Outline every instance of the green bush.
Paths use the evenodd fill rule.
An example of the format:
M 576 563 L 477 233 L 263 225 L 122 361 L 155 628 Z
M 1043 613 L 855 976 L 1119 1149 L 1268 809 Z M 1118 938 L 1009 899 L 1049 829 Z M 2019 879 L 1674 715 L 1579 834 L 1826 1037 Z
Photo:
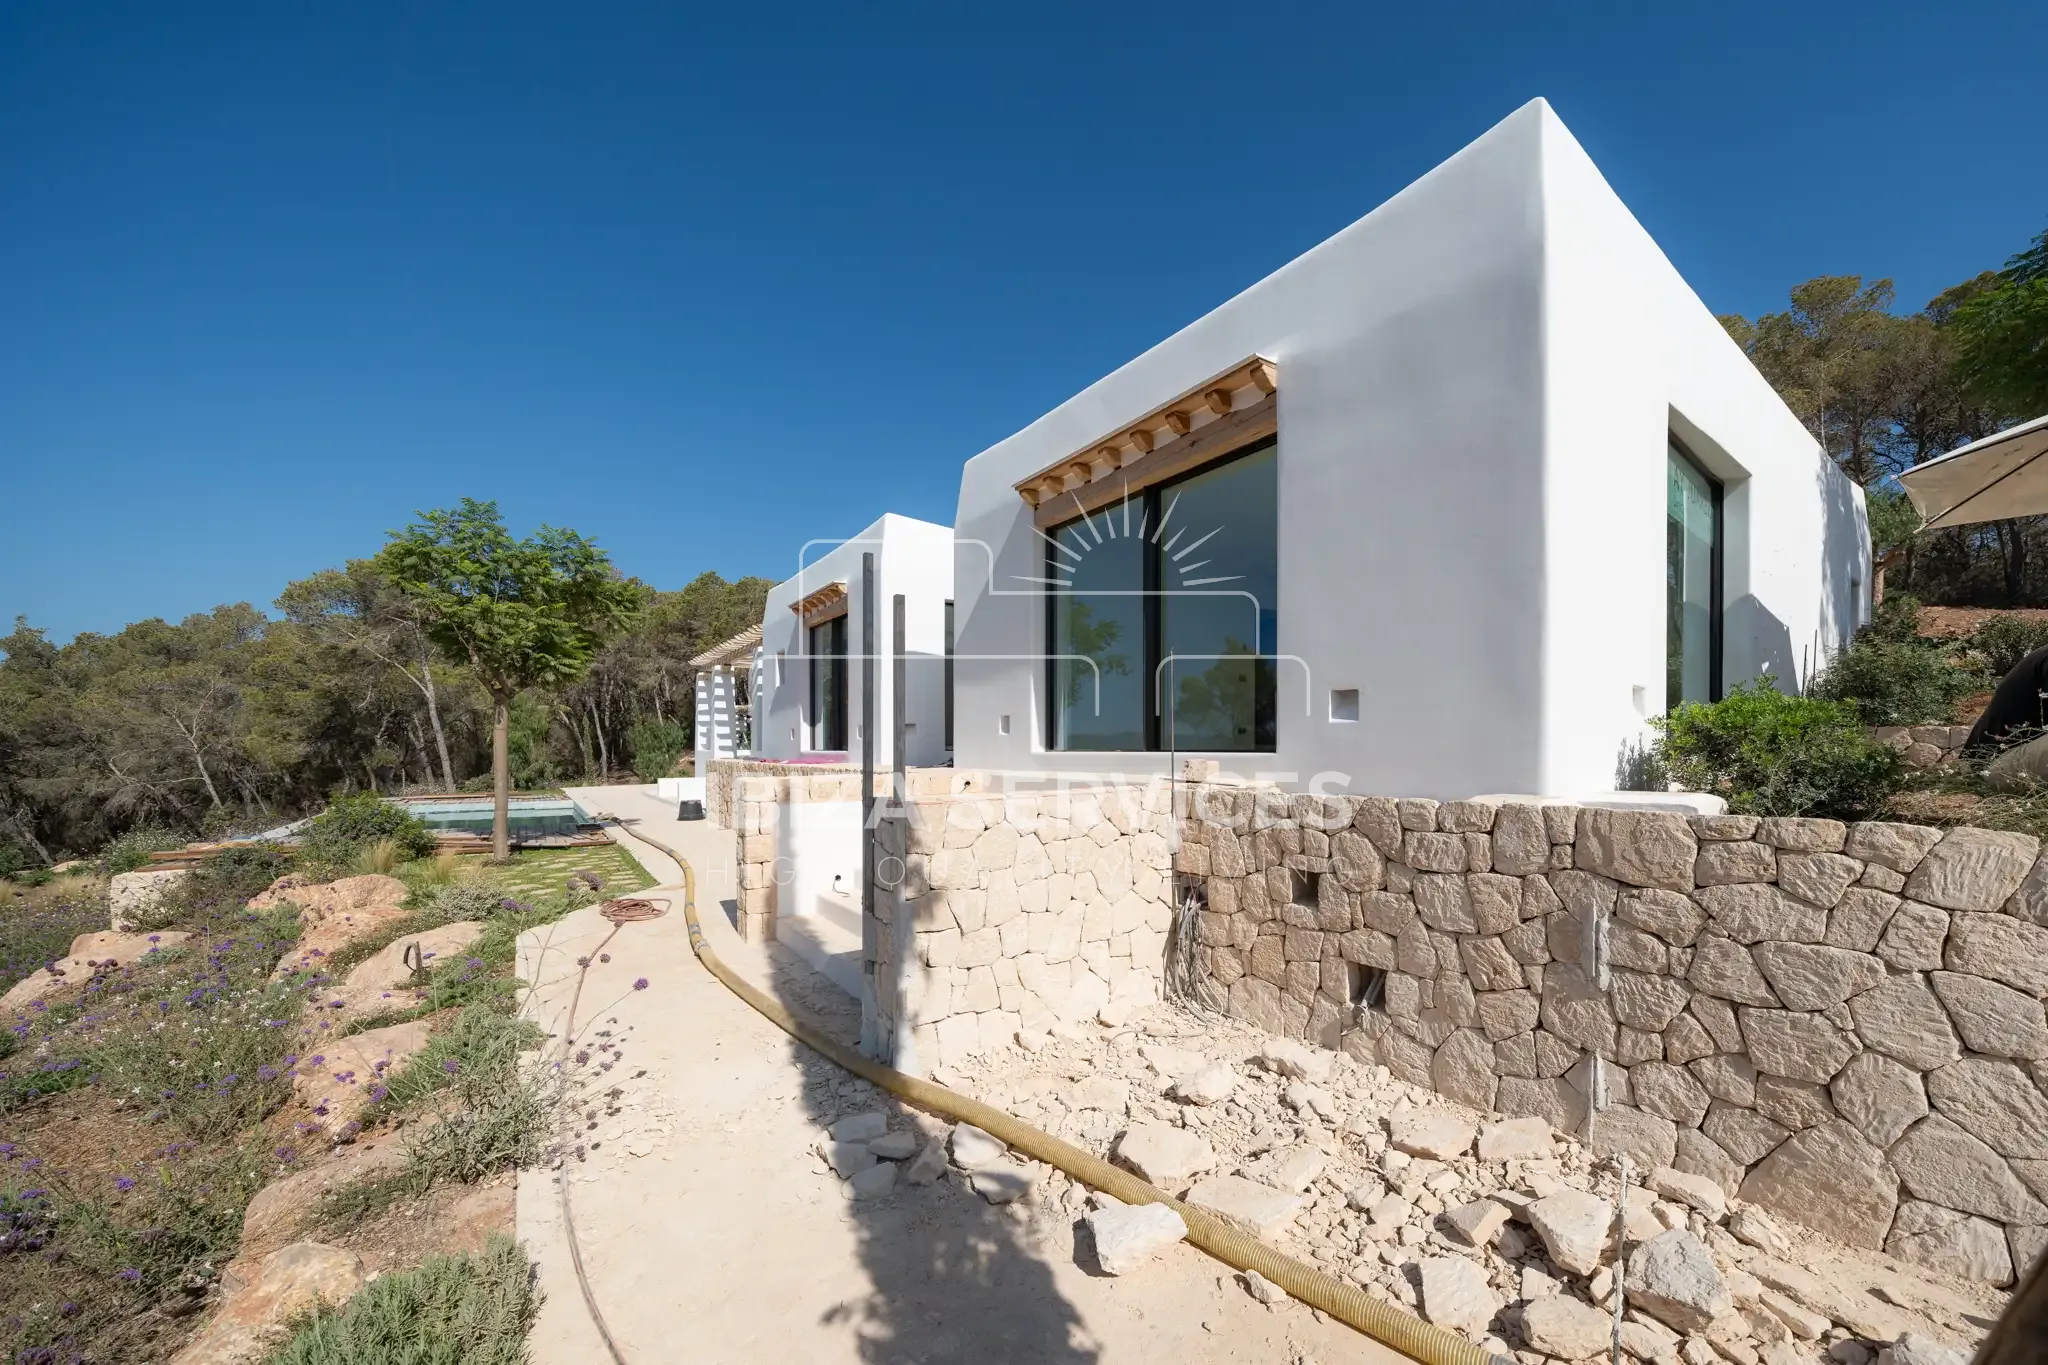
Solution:
M 1768 674 L 1713 703 L 1685 703 L 1653 723 L 1660 731 L 1656 749 L 1672 777 L 1688 789 L 1722 795 L 1734 813 L 1783 816 L 1817 816 L 1853 820 L 1878 816 L 1901 781 L 1898 755 L 1871 737 L 1856 707 L 1844 701 L 1786 695 L 1776 690 Z
M 308 858 L 326 864 L 349 864 L 372 845 L 389 838 L 404 858 L 420 858 L 432 853 L 437 846 L 434 832 L 419 818 L 404 807 L 370 792 L 337 797 L 308 824 L 301 844 Z
M 2048 644 L 2048 620 L 2037 620 L 2008 616 L 1999 616 L 1986 621 L 1968 640 L 1970 651 L 1983 660 L 1992 680 L 2001 679 L 2021 662 L 2025 656 Z
M 110 843 L 102 852 L 101 861 L 109 875 L 138 870 L 148 865 L 150 853 L 182 848 L 189 842 L 186 835 L 167 826 L 152 824 L 132 829 Z
M 414 1269 L 383 1274 L 340 1309 L 321 1308 L 301 1324 L 290 1341 L 270 1358 L 269 1365 L 524 1365 L 528 1358 L 525 1340 L 537 1314 L 540 1300 L 525 1251 L 503 1234 L 493 1234 L 476 1255 L 430 1256 Z
M 1954 659 L 1955 645 L 1889 631 L 1881 623 L 1863 631 L 1849 647 L 1833 658 L 1809 684 L 1808 695 L 1817 699 L 1849 703 L 1867 726 L 1895 726 L 1953 723 L 1959 702 L 1989 685 L 1986 675 L 1974 666 Z
M 672 773 L 678 761 L 690 747 L 688 732 L 680 723 L 655 720 L 636 723 L 628 731 L 627 737 L 635 773 L 642 781 L 650 784 Z

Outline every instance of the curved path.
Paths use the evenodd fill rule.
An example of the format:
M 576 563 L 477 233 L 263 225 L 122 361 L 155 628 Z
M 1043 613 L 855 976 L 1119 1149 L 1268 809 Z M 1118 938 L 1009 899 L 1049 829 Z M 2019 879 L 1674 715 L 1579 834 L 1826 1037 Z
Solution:
M 694 958 L 678 915 L 624 927 L 589 972 L 578 1014 L 580 1048 L 619 1043 L 624 1056 L 584 1097 L 597 1126 L 580 1134 L 585 1159 L 520 1176 L 517 1230 L 536 1259 L 547 1301 L 531 1341 L 535 1365 L 602 1365 L 609 1359 L 585 1308 L 563 1236 L 557 1178 L 568 1177 L 583 1262 L 614 1336 L 631 1365 L 690 1359 L 694 1362 L 1132 1362 L 1399 1362 L 1402 1357 L 1294 1303 L 1270 1310 L 1252 1300 L 1221 1265 L 1183 1245 L 1125 1278 L 1102 1277 L 1066 1220 L 991 1206 L 947 1181 L 851 1205 L 812 1153 L 820 1118 L 858 1103 L 836 1092 L 848 1077 L 802 1048 L 719 984 Z M 732 836 L 703 822 L 679 823 L 641 787 L 575 789 L 583 807 L 638 823 L 691 858 L 699 874 L 700 908 L 716 953 L 758 984 L 851 1037 L 859 1024 L 853 1001 L 783 948 L 743 944 L 717 909 L 732 896 Z M 537 984 L 528 1013 L 558 1031 L 579 957 L 594 951 L 611 926 L 587 909 L 522 940 L 521 975 Z M 680 872 L 663 855 L 627 842 L 665 889 L 676 886 Z

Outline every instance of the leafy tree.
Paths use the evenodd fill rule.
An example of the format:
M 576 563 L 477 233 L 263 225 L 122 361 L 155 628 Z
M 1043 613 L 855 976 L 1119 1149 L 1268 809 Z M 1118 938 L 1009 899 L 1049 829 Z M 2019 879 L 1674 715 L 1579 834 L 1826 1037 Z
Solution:
M 508 720 L 512 699 L 528 687 L 564 688 L 584 674 L 604 639 L 627 626 L 638 606 L 639 588 L 621 577 L 595 544 L 571 530 L 543 526 L 534 536 L 518 541 L 506 529 L 496 503 L 465 498 L 456 509 L 433 510 L 402 532 L 394 532 L 378 558 L 379 567 L 411 602 L 427 638 L 449 658 L 466 663 L 493 704 L 494 857 L 509 857 L 509 787 Z
M 2048 229 L 2035 236 L 2029 248 L 2009 260 L 1990 286 L 1977 291 L 1956 310 L 1952 324 L 1959 344 L 1961 375 L 1983 402 L 2024 419 L 2048 412 Z

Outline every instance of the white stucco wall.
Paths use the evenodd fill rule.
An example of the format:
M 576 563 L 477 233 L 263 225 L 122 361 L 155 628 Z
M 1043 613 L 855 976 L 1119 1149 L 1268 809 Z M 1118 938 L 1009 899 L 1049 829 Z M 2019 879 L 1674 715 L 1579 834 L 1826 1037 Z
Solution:
M 944 763 L 943 706 L 944 602 L 954 594 L 952 528 L 889 514 L 843 543 L 813 543 L 802 551 L 802 568 L 770 591 L 764 609 L 763 640 L 755 698 L 753 754 L 760 759 L 793 758 L 809 752 L 809 668 L 805 631 L 791 605 L 835 580 L 845 580 L 848 594 L 848 761 L 858 764 L 861 756 L 862 672 L 861 560 L 866 551 L 876 555 L 877 595 L 877 767 L 888 767 L 893 723 L 890 644 L 893 595 L 905 594 L 906 624 L 907 759 L 914 767 Z
M 1352 791 L 1455 797 L 1489 791 L 1577 795 L 1611 788 L 1620 751 L 1663 706 L 1665 433 L 1676 428 L 1728 480 L 1725 679 L 1733 683 L 1782 658 L 1781 678 L 1802 677 L 1854 618 L 1867 570 L 1859 501 L 1615 196 L 1545 102 L 1527 105 L 1373 212 L 965 465 L 957 521 L 956 760 L 960 766 L 1013 771 L 1165 771 L 1167 755 L 1046 751 L 1044 642 L 1043 545 L 1013 484 L 1255 352 L 1275 359 L 1279 373 L 1279 718 L 1275 753 L 1215 756 L 1231 770 L 1305 784 L 1317 773 L 1343 772 Z M 1328 719 L 1330 689 L 1361 689 L 1356 723 Z

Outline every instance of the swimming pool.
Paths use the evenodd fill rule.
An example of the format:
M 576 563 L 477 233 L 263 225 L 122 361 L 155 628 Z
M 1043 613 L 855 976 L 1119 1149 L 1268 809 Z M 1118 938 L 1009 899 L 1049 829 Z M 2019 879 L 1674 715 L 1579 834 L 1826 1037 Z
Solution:
M 590 822 L 588 814 L 571 799 L 551 797 L 512 797 L 508 805 L 509 834 L 516 840 L 576 835 L 579 825 Z M 494 810 L 491 798 L 469 800 L 423 800 L 402 802 L 432 830 L 489 835 L 492 831 Z

